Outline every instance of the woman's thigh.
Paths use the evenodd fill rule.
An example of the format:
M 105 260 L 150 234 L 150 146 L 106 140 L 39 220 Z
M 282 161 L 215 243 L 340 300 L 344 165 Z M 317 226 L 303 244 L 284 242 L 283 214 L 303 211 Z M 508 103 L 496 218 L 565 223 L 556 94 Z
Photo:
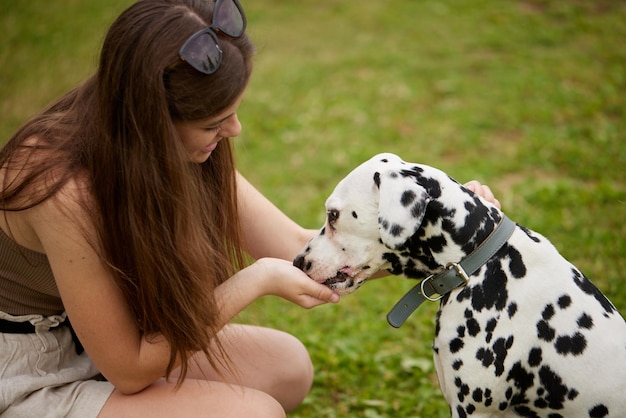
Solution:
M 311 387 L 314 375 L 313 368 L 308 352 L 301 342 L 290 334 L 273 329 L 246 325 L 230 324 L 221 331 L 220 340 L 226 353 L 228 353 L 230 364 L 229 368 L 219 367 L 217 370 L 210 365 L 202 353 L 198 353 L 189 364 L 188 378 L 205 379 L 233 384 L 256 389 L 269 394 L 280 402 L 287 412 L 296 408 L 308 393 Z M 178 371 L 172 374 L 173 379 L 178 376 Z
M 149 416 L 197 416 L 240 417 L 244 416 L 267 417 L 280 417 L 299 406 L 311 388 L 313 377 L 313 367 L 307 351 L 300 341 L 291 335 L 280 331 L 261 327 L 231 324 L 225 327 L 220 334 L 220 340 L 230 362 L 228 367 L 213 368 L 201 352 L 195 355 L 190 362 L 186 379 L 178 389 L 174 390 L 179 370 L 173 372 L 168 382 L 161 380 L 138 394 L 125 396 L 115 390 L 98 417 Z M 215 354 L 216 348 L 212 347 L 210 352 Z
M 187 379 L 177 389 L 173 381 L 167 382 L 163 379 L 141 392 L 131 395 L 124 395 L 117 391 L 113 392 L 98 416 L 99 418 L 146 417 L 214 417 L 235 418 L 242 417 L 285 418 L 285 413 L 281 405 L 271 396 L 261 391 L 222 383 L 203 380 Z

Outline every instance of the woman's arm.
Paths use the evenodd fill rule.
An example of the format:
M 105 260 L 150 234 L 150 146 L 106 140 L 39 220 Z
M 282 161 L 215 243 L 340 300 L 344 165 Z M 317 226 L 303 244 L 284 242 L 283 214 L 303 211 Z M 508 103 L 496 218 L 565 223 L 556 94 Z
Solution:
M 281 211 L 246 180 L 241 174 L 237 173 L 237 180 L 239 211 L 246 248 L 250 255 L 256 259 L 263 257 L 273 257 L 291 261 L 305 245 L 306 243 L 317 231 L 306 229 L 297 224 Z

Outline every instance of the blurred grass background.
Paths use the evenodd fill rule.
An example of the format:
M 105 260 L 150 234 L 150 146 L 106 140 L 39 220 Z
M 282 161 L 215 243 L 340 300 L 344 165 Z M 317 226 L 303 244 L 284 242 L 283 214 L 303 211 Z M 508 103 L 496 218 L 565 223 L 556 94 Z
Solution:
M 258 49 L 254 76 L 239 115 L 245 132 L 236 140 L 240 170 L 285 212 L 307 227 L 318 228 L 324 220 L 323 200 L 348 171 L 377 152 L 391 151 L 407 160 L 438 166 L 462 182 L 475 178 L 490 185 L 511 218 L 549 237 L 558 249 L 604 291 L 623 314 L 626 310 L 626 41 L 626 2 L 622 0 L 502 0 L 434 0 L 328 1 L 242 0 L 248 16 L 250 34 Z M 297 335 L 308 347 L 317 369 L 314 389 L 293 417 L 441 417 L 450 416 L 438 388 L 430 350 L 436 305 L 422 306 L 399 331 L 389 328 L 384 315 L 413 282 L 390 277 L 369 283 L 336 306 L 324 306 L 307 311 L 272 297 L 259 300 L 239 317 L 242 321 L 279 328 Z M 106 27 L 132 1 L 29 0 L 0 2 L 0 141 L 4 141 L 27 118 L 92 72 Z

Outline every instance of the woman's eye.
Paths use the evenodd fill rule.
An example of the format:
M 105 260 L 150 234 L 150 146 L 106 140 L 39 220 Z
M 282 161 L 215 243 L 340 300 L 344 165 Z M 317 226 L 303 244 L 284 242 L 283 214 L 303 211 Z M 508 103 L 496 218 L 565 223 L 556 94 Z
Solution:
M 206 131 L 209 132 L 219 132 L 217 131 L 221 130 L 221 124 L 219 125 L 205 128 Z

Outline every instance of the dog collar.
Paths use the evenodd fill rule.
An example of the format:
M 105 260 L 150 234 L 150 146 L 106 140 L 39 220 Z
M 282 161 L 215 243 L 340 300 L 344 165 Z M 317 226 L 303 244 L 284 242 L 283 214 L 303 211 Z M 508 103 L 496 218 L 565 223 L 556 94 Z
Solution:
M 486 239 L 470 254 L 458 263 L 449 263 L 444 271 L 430 276 L 424 279 L 417 285 L 407 292 L 396 304 L 387 315 L 388 324 L 398 329 L 414 311 L 426 300 L 437 301 L 449 292 L 458 287 L 465 286 L 469 280 L 469 276 L 482 267 L 508 240 L 516 228 L 516 224 L 503 214 L 501 221 Z

